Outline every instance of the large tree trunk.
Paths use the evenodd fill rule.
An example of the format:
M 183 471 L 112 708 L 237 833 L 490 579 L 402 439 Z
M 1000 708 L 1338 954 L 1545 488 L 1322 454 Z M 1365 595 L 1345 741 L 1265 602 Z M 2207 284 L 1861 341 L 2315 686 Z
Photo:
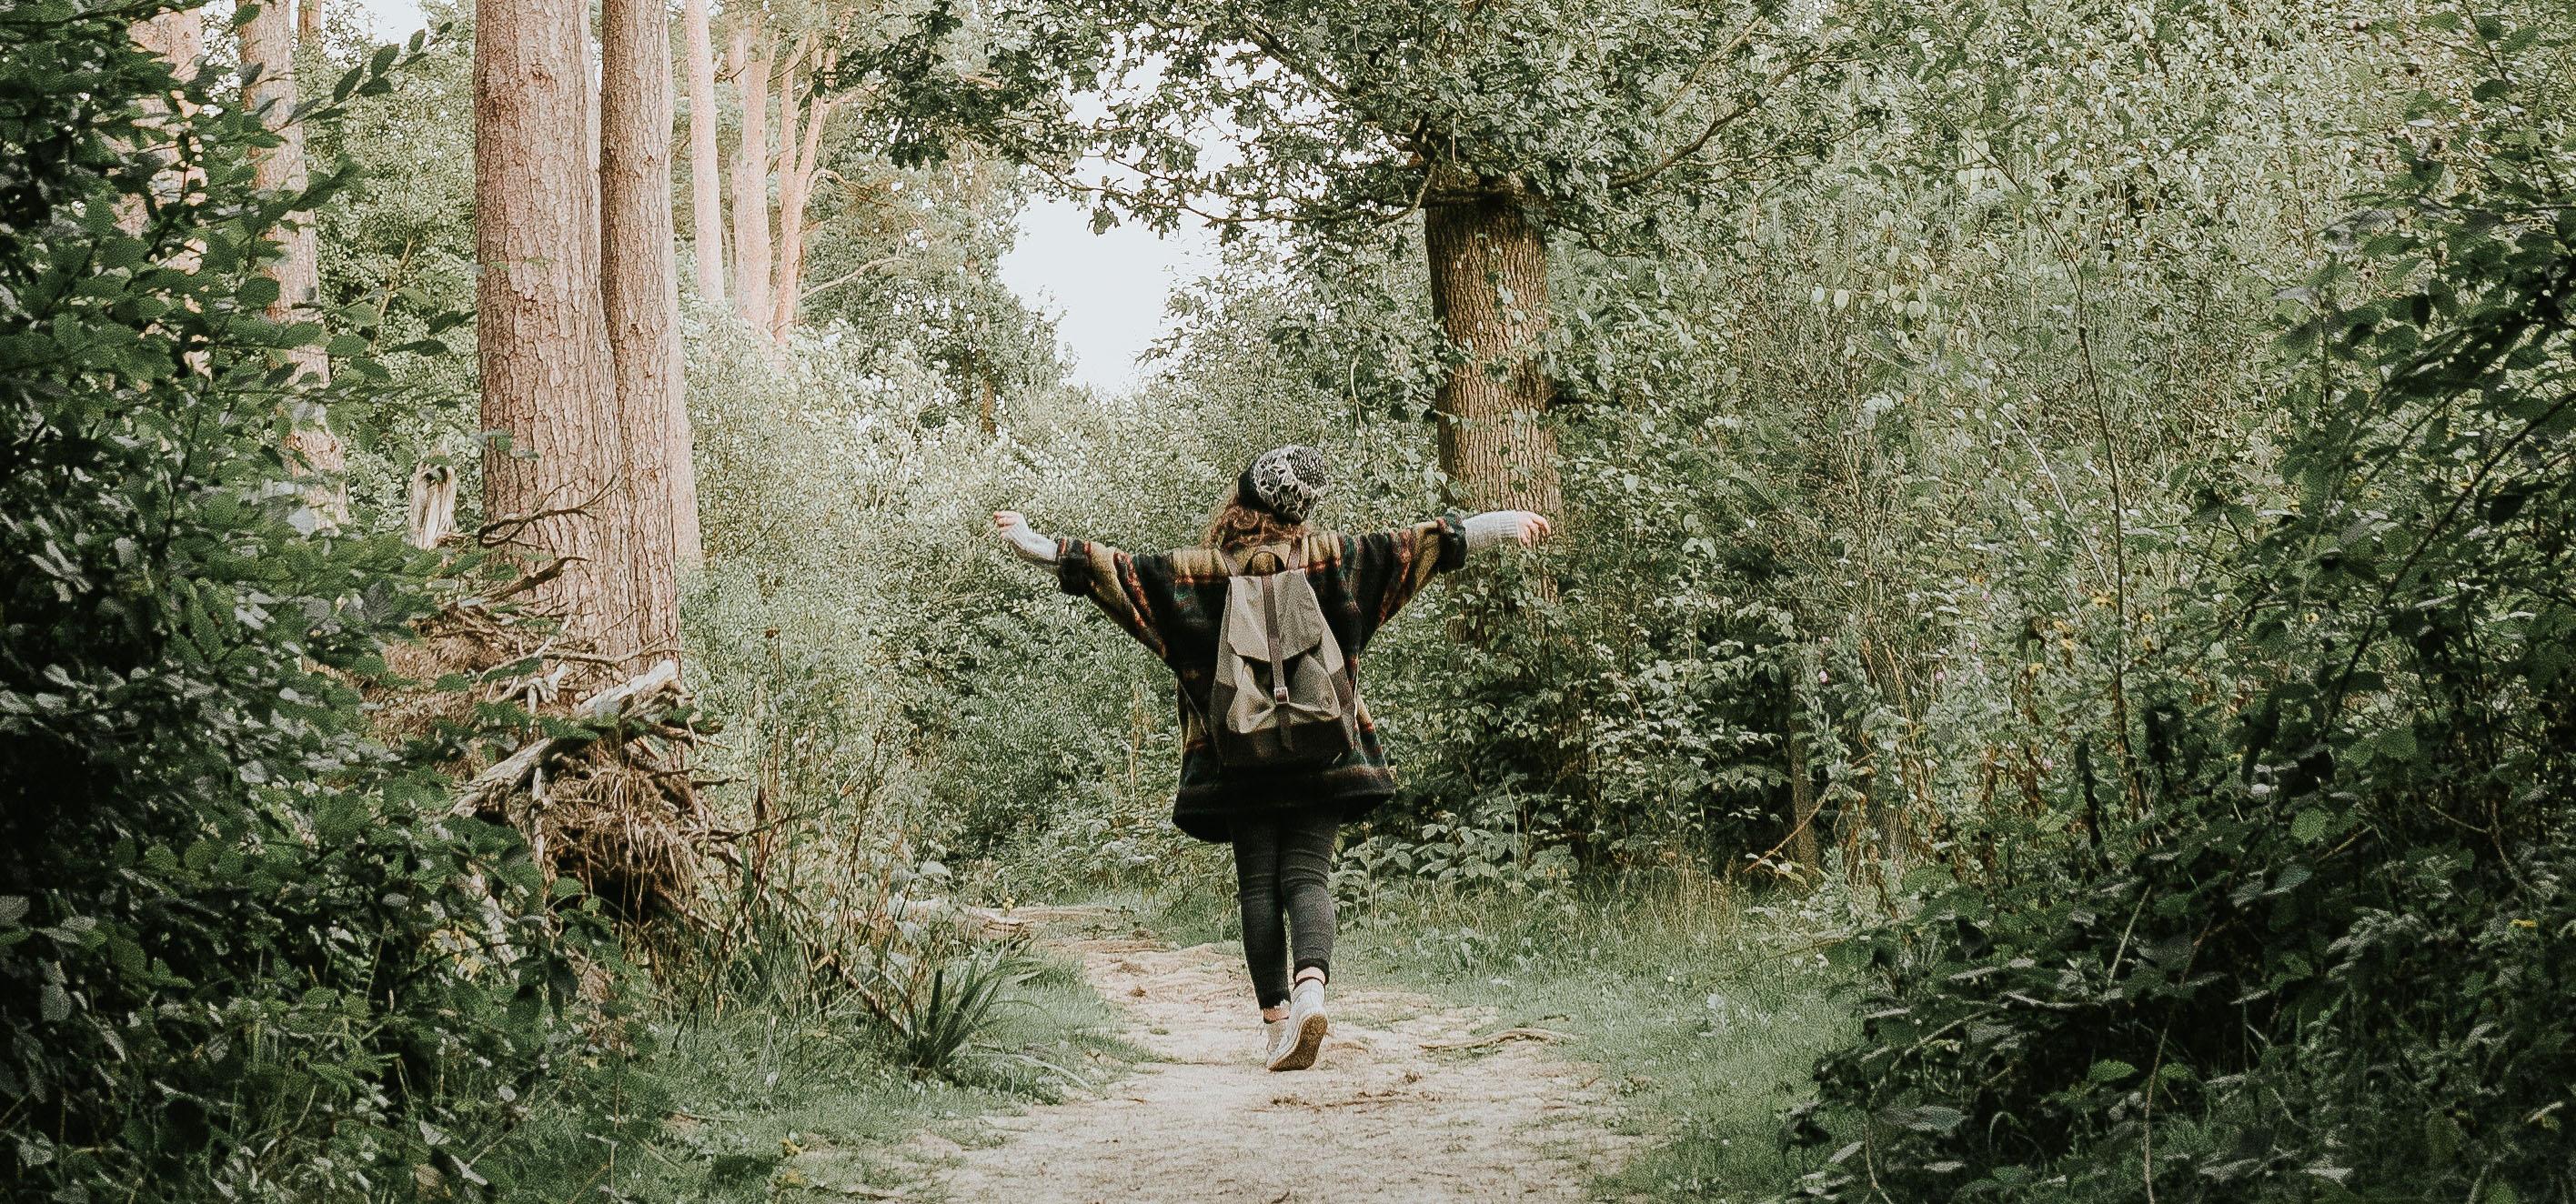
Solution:
M 257 74 L 243 96 L 244 104 L 280 135 L 278 146 L 252 151 L 253 186 L 268 191 L 301 191 L 308 183 L 302 127 L 290 119 L 297 100 L 294 10 L 281 0 L 270 0 L 239 25 L 240 60 L 246 75 Z M 313 482 L 306 490 L 307 501 L 330 528 L 348 521 L 344 452 L 319 405 L 299 403 L 285 443 Z M 296 215 L 278 232 L 284 255 L 269 271 L 280 292 L 266 310 L 271 321 L 286 323 L 309 317 L 318 291 L 318 238 L 309 215 Z M 289 353 L 299 376 L 327 384 L 330 362 L 319 346 L 306 346 Z
M 1452 503 L 1474 510 L 1527 509 L 1557 517 L 1562 509 L 1555 431 L 1544 420 L 1553 392 L 1532 355 L 1549 322 L 1546 248 L 1540 230 L 1505 196 L 1489 193 L 1470 199 L 1432 205 L 1425 210 L 1425 237 L 1433 311 L 1456 352 L 1464 358 L 1436 393 L 1438 461 L 1449 477 Z
M 659 0 L 602 0 L 601 296 L 606 314 L 618 418 L 625 459 L 621 480 L 631 496 L 634 520 L 626 539 L 628 583 L 635 609 L 631 669 L 679 654 L 679 480 L 687 472 L 690 447 L 678 326 L 678 288 L 671 200 L 672 81 L 665 11 Z
M 768 219 L 768 146 L 766 117 L 770 69 L 770 49 L 764 37 L 754 54 L 752 31 L 737 27 L 727 56 L 741 102 L 741 129 L 732 176 L 734 189 L 731 215 L 733 231 L 734 302 L 739 315 L 756 329 L 765 329 L 770 315 L 771 234 Z
M 205 47 L 203 11 L 197 8 L 161 12 L 130 27 L 136 44 L 167 63 L 176 79 L 184 84 L 202 71 Z M 175 201 L 202 179 L 202 169 L 192 167 L 173 169 L 177 157 L 174 150 L 157 149 L 153 151 L 162 167 L 153 180 L 153 190 L 162 201 Z M 189 118 L 196 112 L 193 103 L 175 95 L 145 102 L 155 124 L 168 117 Z M 141 234 L 148 219 L 148 206 L 139 198 L 129 198 L 119 204 L 118 224 L 129 233 Z M 183 271 L 194 271 L 202 248 L 190 247 L 165 265 Z M 166 131 L 175 139 L 177 122 L 172 121 Z
M 690 159 L 696 283 L 703 299 L 720 304 L 725 298 L 722 210 L 717 132 L 720 119 L 714 89 L 714 63 L 706 0 L 685 0 L 683 18 L 689 97 Z
M 568 635 L 621 664 L 635 651 L 624 537 L 632 525 L 629 497 L 617 480 L 624 461 L 595 254 L 599 232 L 598 177 L 590 162 L 584 6 L 580 0 L 500 0 L 477 9 L 475 54 L 478 331 L 483 426 L 507 436 L 507 445 L 489 445 L 483 463 L 485 502 L 494 537 L 530 555 L 570 558 L 568 569 L 541 587 L 538 600 L 563 616 Z

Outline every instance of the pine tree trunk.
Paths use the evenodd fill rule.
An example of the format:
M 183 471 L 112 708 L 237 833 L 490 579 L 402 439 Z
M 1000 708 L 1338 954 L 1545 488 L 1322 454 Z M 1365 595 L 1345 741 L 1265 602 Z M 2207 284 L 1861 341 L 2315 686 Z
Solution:
M 251 152 L 253 186 L 266 191 L 301 191 L 308 183 L 302 127 L 290 120 L 296 101 L 294 10 L 271 0 L 238 27 L 240 56 L 246 75 L 256 70 L 256 80 L 244 91 L 244 104 L 280 135 L 280 145 Z M 343 449 L 320 406 L 299 403 L 286 442 L 304 474 L 314 478 L 306 493 L 308 503 L 331 529 L 348 522 Z M 281 324 L 316 316 L 311 310 L 318 292 L 318 233 L 308 215 L 296 215 L 277 233 L 284 255 L 269 271 L 279 287 L 279 297 L 267 307 L 268 318 Z M 329 360 L 319 346 L 306 346 L 289 353 L 298 375 L 322 384 L 329 380 Z
M 695 276 L 702 299 L 721 304 L 725 297 L 721 185 L 717 134 L 719 120 L 714 88 L 714 63 L 706 0 L 685 0 L 683 18 L 689 97 L 690 155 Z
M 748 29 L 736 29 L 727 58 L 741 101 L 741 128 L 732 175 L 734 191 L 732 207 L 734 298 L 737 313 L 756 329 L 766 329 L 770 312 L 769 283 L 771 268 L 768 184 L 769 157 L 766 116 L 770 71 L 769 48 L 764 39 L 755 55 L 750 49 L 753 37 Z
M 319 44 L 323 30 L 323 13 L 322 0 L 296 0 L 297 27 L 299 40 L 303 45 L 311 46 Z
M 1563 510 L 1554 431 L 1544 419 L 1553 392 L 1532 355 L 1549 322 L 1544 236 L 1509 198 L 1490 192 L 1471 199 L 1432 205 L 1425 210 L 1425 240 L 1434 313 L 1456 352 L 1466 358 L 1436 392 L 1438 460 L 1449 478 L 1453 504 L 1473 510 L 1526 509 L 1557 517 Z
M 635 670 L 679 653 L 680 480 L 688 474 L 689 437 L 679 336 L 677 270 L 671 200 L 672 83 L 665 9 L 659 0 L 603 0 L 601 8 L 601 300 L 605 311 L 624 464 L 619 478 L 631 496 L 634 520 L 626 535 L 626 568 L 634 608 Z
M 628 495 L 617 480 L 624 461 L 595 253 L 599 231 L 598 176 L 590 163 L 587 53 L 582 0 L 502 0 L 479 7 L 475 28 L 477 258 L 482 271 L 477 298 L 482 426 L 506 435 L 507 445 L 487 445 L 483 466 L 486 510 L 497 538 L 527 555 L 570 558 L 567 570 L 539 589 L 538 602 L 562 616 L 567 634 L 599 655 L 623 662 L 634 652 L 624 534 L 632 527 Z
M 164 11 L 131 27 L 132 36 L 137 44 L 169 65 L 176 80 L 188 81 L 204 69 L 204 12 L 198 8 Z M 152 150 L 164 168 L 156 173 L 152 190 L 164 201 L 178 198 L 203 177 L 201 168 L 171 169 L 176 154 L 166 149 Z M 141 234 L 148 219 L 148 207 L 139 197 L 121 201 L 117 215 L 120 226 L 130 233 Z M 145 110 L 156 119 L 175 115 L 181 118 L 193 116 L 195 105 L 174 95 L 146 101 Z M 183 271 L 194 271 L 202 248 L 191 247 L 164 265 Z

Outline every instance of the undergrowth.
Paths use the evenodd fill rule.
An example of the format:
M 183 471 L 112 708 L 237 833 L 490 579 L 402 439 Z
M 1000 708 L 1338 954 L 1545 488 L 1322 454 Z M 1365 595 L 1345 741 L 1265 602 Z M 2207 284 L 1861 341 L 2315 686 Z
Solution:
M 845 1198 L 852 1187 L 894 1191 L 920 1174 L 894 1148 L 919 1130 L 959 1130 L 984 1114 L 1085 1090 L 1119 1074 L 1137 1052 L 1110 1036 L 1112 1009 L 1063 961 L 995 948 L 941 973 L 986 1002 L 971 1022 L 948 1012 L 947 1031 L 966 1034 L 943 1073 L 925 1074 L 905 1038 L 849 1000 L 834 1007 L 781 998 L 735 997 L 726 1007 L 665 1008 L 639 1025 L 634 1046 L 577 1090 L 538 1103 L 527 1126 L 483 1162 L 514 1200 L 600 1199 L 671 1204 Z

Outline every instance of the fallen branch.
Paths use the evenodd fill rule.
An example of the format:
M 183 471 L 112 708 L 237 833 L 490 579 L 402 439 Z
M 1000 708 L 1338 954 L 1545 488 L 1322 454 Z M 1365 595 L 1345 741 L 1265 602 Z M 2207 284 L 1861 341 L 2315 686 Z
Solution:
M 480 813 L 528 780 L 551 755 L 589 741 L 589 736 L 560 737 L 548 736 L 532 741 L 470 779 L 450 810 L 451 816 L 461 817 Z M 598 692 L 575 707 L 575 717 L 592 724 L 620 719 L 630 704 L 676 687 L 679 669 L 674 661 L 663 660 L 644 673 L 617 686 Z
M 1550 1041 L 1573 1040 L 1572 1035 L 1552 1030 L 1526 1027 L 1515 1027 L 1481 1037 L 1458 1041 L 1421 1043 L 1420 1048 L 1430 1051 L 1448 1051 L 1493 1046 L 1515 1040 Z

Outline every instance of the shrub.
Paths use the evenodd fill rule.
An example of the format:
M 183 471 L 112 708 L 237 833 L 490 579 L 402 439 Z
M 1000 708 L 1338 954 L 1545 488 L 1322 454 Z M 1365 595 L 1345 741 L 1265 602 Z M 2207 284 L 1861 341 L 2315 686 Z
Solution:
M 515 835 L 448 814 L 445 783 L 372 738 L 358 687 L 385 672 L 377 649 L 427 606 L 422 564 L 394 540 L 324 534 L 280 448 L 290 420 L 331 397 L 285 364 L 283 350 L 320 339 L 314 324 L 269 322 L 271 231 L 339 186 L 329 172 L 300 194 L 254 193 L 243 154 L 274 136 L 134 44 L 131 23 L 175 8 L 50 0 L 0 16 L 0 398 L 0 949 L 0 1175 L 15 1197 L 209 1199 L 349 1200 L 472 1171 L 454 1134 L 508 1122 L 513 1094 L 576 1037 L 548 1011 L 570 985 L 541 884 Z M 389 50 L 341 83 L 341 95 L 377 89 L 396 56 Z M 341 377 L 362 393 L 379 372 L 350 361 Z
M 2564 648 L 2576 618 L 2564 571 L 2576 515 L 2576 202 L 2564 172 L 2576 150 L 2565 99 L 2516 76 L 2514 54 L 2564 55 L 2572 40 L 2563 14 L 2531 13 L 2528 24 L 2435 17 L 2481 70 L 2463 107 L 2420 96 L 2398 175 L 2335 232 L 2341 255 L 2287 297 L 2303 309 L 2287 336 L 2296 435 L 2282 464 L 2287 507 L 2262 515 L 2213 490 L 2203 533 L 2236 544 L 2234 581 L 2193 624 L 2203 655 L 2146 676 L 2137 789 L 2151 806 L 2070 877 L 2032 873 L 1944 891 L 1920 915 L 1858 947 L 1883 979 L 1861 1039 L 1820 1065 L 1821 1103 L 1797 1122 L 1801 1138 L 1844 1147 L 1812 1190 L 1833 1198 L 2273 1200 L 2407 1198 L 2519 1201 L 2576 1195 L 2569 1131 L 2576 1038 L 2564 1001 L 2575 980 L 2570 798 L 2576 796 L 2576 683 Z

